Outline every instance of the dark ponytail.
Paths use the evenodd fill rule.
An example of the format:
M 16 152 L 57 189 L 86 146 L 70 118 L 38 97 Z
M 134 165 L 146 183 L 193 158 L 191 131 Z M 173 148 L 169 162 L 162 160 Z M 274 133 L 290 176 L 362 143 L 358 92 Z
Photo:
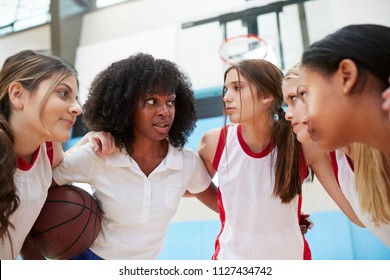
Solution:
M 280 107 L 275 114 L 275 122 L 272 133 L 273 137 L 272 141 L 277 148 L 278 153 L 276 162 L 274 195 L 279 196 L 283 203 L 289 203 L 297 194 L 301 194 L 301 182 L 299 170 L 299 149 L 300 145 L 292 130 L 291 125 L 284 117 L 285 113 Z

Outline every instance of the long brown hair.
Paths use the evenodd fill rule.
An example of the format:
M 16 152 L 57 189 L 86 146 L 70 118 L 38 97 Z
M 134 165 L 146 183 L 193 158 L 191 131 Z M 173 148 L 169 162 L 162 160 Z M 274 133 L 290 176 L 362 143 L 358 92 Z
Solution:
M 53 77 L 53 75 L 57 75 L 55 80 L 48 91 L 40 106 L 43 107 L 53 90 L 60 81 L 71 75 L 77 77 L 77 73 L 74 67 L 58 57 L 43 54 L 28 50 L 23 50 L 7 58 L 2 67 L 0 73 L 0 171 L 0 239 L 3 239 L 5 234 L 12 225 L 9 221 L 9 217 L 14 213 L 18 206 L 19 200 L 15 184 L 13 178 L 17 165 L 16 156 L 13 149 L 14 137 L 9 122 L 12 110 L 10 105 L 8 91 L 12 82 L 18 82 L 26 89 L 33 94 L 43 80 Z
M 0 240 L 4 239 L 4 234 L 8 232 L 9 226 L 13 226 L 9 221 L 9 217 L 15 212 L 17 208 L 19 203 L 19 199 L 16 193 L 16 187 L 14 183 L 13 176 L 15 172 L 16 168 L 16 157 L 13 152 L 13 148 L 14 138 L 11 130 L 7 122 L 0 113 L 0 116 L 0 187 Z
M 255 59 L 247 59 L 239 62 L 233 65 L 226 70 L 224 76 L 224 82 L 226 79 L 227 73 L 232 70 L 236 70 L 239 78 L 243 77 L 256 88 L 256 92 L 258 96 L 269 95 L 273 96 L 273 103 L 269 110 L 268 114 L 273 123 L 271 139 L 272 145 L 277 147 L 277 154 L 275 174 L 275 180 L 274 195 L 280 198 L 283 203 L 289 203 L 297 194 L 301 194 L 301 184 L 299 172 L 299 144 L 292 130 L 290 123 L 285 119 L 282 107 L 283 99 L 282 88 L 283 74 L 280 69 L 273 64 L 265 60 Z

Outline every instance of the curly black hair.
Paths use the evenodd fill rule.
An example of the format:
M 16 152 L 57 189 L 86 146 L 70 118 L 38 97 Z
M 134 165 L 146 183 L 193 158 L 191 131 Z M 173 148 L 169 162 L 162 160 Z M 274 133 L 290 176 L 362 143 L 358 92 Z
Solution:
M 96 76 L 90 88 L 87 100 L 83 107 L 83 121 L 89 130 L 110 132 L 115 138 L 117 146 L 131 151 L 134 142 L 133 119 L 133 113 L 136 108 L 139 101 L 144 98 L 145 94 L 154 88 L 159 88 L 167 92 L 173 92 L 176 96 L 175 104 L 176 110 L 174 121 L 168 135 L 169 141 L 174 147 L 183 148 L 188 138 L 196 126 L 197 119 L 194 94 L 191 82 L 188 76 L 174 63 L 165 59 L 155 59 L 152 55 L 144 53 L 137 53 L 125 59 L 115 62 Z

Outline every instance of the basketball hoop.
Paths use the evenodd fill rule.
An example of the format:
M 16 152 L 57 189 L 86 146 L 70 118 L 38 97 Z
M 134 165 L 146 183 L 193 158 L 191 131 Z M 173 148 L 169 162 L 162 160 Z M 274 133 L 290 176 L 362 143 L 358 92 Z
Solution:
M 228 38 L 223 41 L 218 50 L 219 55 L 221 60 L 226 64 L 230 65 L 236 63 L 241 60 L 246 59 L 264 59 L 267 55 L 268 49 L 267 44 L 262 38 L 257 35 L 253 34 L 246 34 Z

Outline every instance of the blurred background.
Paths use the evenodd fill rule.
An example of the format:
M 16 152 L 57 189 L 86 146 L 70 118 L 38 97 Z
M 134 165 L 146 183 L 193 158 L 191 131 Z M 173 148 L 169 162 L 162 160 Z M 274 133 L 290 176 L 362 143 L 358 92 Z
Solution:
M 311 43 L 346 25 L 358 23 L 372 23 L 390 26 L 390 0 L 291 0 L 279 1 L 257 0 L 53 0 L 0 0 L 0 65 L 9 56 L 22 49 L 31 49 L 63 57 L 75 66 L 79 72 L 81 104 L 85 101 L 89 86 L 94 77 L 111 63 L 137 52 L 147 52 L 158 58 L 165 58 L 176 62 L 191 77 L 197 100 L 198 120 L 197 126 L 186 147 L 196 149 L 202 134 L 209 129 L 223 126 L 221 95 L 225 65 L 219 56 L 218 49 L 225 39 L 240 35 L 257 34 L 267 43 L 268 53 L 266 58 L 278 66 L 285 72 L 299 61 L 302 53 Z M 315 227 L 306 234 L 314 259 L 390 259 L 390 250 L 368 231 L 352 224 L 338 208 L 315 178 L 314 182 L 306 182 L 303 189 L 303 211 L 310 214 Z M 219 217 L 193 198 L 184 198 L 171 224 L 159 259 L 211 259 L 214 247 L 214 242 L 220 228 Z M 70 148 L 87 131 L 79 118 L 72 132 L 72 139 L 65 144 L 65 149 Z

